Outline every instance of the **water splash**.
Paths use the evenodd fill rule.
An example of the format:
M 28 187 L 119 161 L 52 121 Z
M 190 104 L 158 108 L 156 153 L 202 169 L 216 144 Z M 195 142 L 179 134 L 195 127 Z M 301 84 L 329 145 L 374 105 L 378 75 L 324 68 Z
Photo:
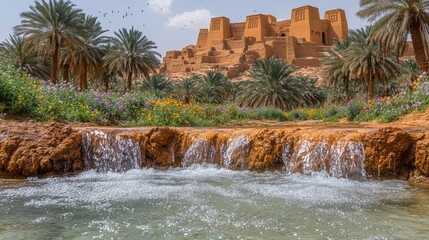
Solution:
M 304 139 L 294 139 L 283 143 L 282 148 L 282 158 L 286 174 L 300 173 L 307 175 L 322 174 L 328 176 L 339 178 L 348 178 L 362 180 L 366 179 L 365 164 L 364 166 L 365 156 L 364 146 L 362 142 L 336 140 L 332 142 L 323 140 L 317 141 L 312 141 Z M 83 155 L 86 170 L 94 169 L 100 172 L 106 172 L 108 171 L 119 172 L 140 168 L 145 157 L 141 150 L 140 142 L 130 136 L 125 135 L 111 134 L 96 130 L 94 131 L 88 131 L 83 134 Z M 246 170 L 251 153 L 251 142 L 248 136 L 244 135 L 230 137 L 229 139 L 222 138 L 211 140 L 203 138 L 195 138 L 192 143 L 183 156 L 182 167 L 189 167 L 193 165 L 201 165 L 210 164 L 233 170 Z M 172 163 L 176 161 L 176 153 L 173 147 L 166 151 L 171 151 Z
M 245 136 L 239 136 L 232 139 L 228 139 L 227 146 L 226 150 L 223 155 L 223 166 L 227 168 L 238 169 L 236 170 L 241 170 L 245 169 L 246 161 L 246 160 L 249 156 L 250 147 L 250 143 L 249 139 Z
M 194 141 L 194 142 L 188 149 L 185 154 L 183 159 L 182 166 L 187 167 L 188 167 L 194 164 L 215 164 L 218 153 L 218 149 L 211 143 L 208 141 L 204 139 L 198 139 Z
M 139 144 L 132 139 L 119 136 L 112 136 L 100 131 L 89 131 L 84 133 L 82 141 L 83 145 L 83 157 L 86 170 L 94 169 L 100 172 L 106 172 L 110 171 L 117 172 L 122 172 L 127 170 L 140 168 L 140 163 L 142 156 Z
M 245 136 L 240 136 L 228 139 L 225 144 L 218 144 L 218 148 L 215 144 L 204 139 L 196 139 L 186 152 L 184 158 L 182 165 L 188 167 L 194 164 L 218 164 L 223 167 L 235 169 L 240 170 L 245 169 L 246 161 L 248 157 L 250 148 L 250 143 L 249 139 Z
M 297 173 L 301 173 L 307 175 L 311 175 L 315 173 L 321 173 L 332 177 L 341 178 L 364 179 L 366 178 L 365 164 L 364 166 L 365 156 L 364 145 L 359 142 L 348 141 L 344 142 L 328 143 L 325 141 L 315 142 L 304 140 L 294 145 L 289 142 L 283 143 L 282 158 L 285 166 L 285 170 L 288 174 Z

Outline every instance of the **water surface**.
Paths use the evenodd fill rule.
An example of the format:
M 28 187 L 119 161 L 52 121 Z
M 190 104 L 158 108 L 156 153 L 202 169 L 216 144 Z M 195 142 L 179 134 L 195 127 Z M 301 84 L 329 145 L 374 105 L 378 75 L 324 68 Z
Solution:
M 0 239 L 429 239 L 429 191 L 413 187 L 402 181 L 367 181 L 363 182 L 332 178 L 321 175 L 310 176 L 275 173 L 259 174 L 245 171 L 237 172 L 208 166 L 202 167 L 195 167 L 178 170 L 161 171 L 151 170 L 132 170 L 125 173 L 100 173 L 89 171 L 75 177 L 43 179 L 29 179 L 21 183 L 0 181 Z

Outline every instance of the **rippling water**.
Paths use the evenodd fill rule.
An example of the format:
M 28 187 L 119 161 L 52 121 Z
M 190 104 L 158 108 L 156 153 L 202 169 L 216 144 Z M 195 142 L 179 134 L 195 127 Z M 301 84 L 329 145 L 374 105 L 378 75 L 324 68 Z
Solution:
M 166 171 L 146 170 L 134 170 L 124 173 L 97 173 L 92 170 L 75 177 L 44 179 L 30 179 L 24 182 L 0 182 L 0 239 L 425 239 L 429 238 L 429 191 L 409 186 L 407 182 L 397 181 L 386 181 L 362 182 L 318 176 L 288 175 L 277 173 L 258 174 L 245 171 L 237 172 L 208 166 Z

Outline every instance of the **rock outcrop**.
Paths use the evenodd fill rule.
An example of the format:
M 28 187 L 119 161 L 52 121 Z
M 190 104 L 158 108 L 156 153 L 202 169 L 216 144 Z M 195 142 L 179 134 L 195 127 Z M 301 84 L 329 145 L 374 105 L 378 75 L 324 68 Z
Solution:
M 415 158 L 415 168 L 416 170 L 415 174 L 419 176 L 429 177 L 429 139 L 425 139 L 421 140 L 416 143 Z
M 363 140 L 365 147 L 365 163 L 366 169 L 369 174 L 382 177 L 408 176 L 408 174 L 411 170 L 413 163 L 413 158 L 409 156 L 415 143 L 411 135 L 405 131 L 397 128 L 387 127 L 389 128 L 382 128 L 366 134 Z
M 0 177 L 21 177 L 75 174 L 85 170 L 94 169 L 98 171 L 124 171 L 135 168 L 147 167 L 158 169 L 185 167 L 195 164 L 213 164 L 234 170 L 269 171 L 309 174 L 321 172 L 330 176 L 357 179 L 386 177 L 404 179 L 411 176 L 413 179 L 429 177 L 429 140 L 425 134 L 412 134 L 402 129 L 389 127 L 380 129 L 352 128 L 347 129 L 316 126 L 264 128 L 228 129 L 138 128 L 133 129 L 111 128 L 76 128 L 60 123 L 43 124 L 32 122 L 18 123 L 14 122 L 0 124 Z
M 82 140 L 81 133 L 70 126 L 64 124 L 58 123 L 41 124 L 33 122 L 16 123 L 6 122 L 0 125 L 0 176 L 21 177 L 53 175 L 75 173 L 83 170 L 83 163 L 81 157 L 81 144 Z

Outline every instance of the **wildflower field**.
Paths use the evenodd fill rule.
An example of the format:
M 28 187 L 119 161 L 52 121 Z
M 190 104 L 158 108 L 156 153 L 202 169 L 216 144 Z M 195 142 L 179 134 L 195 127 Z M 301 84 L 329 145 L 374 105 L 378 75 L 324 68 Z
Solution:
M 31 118 L 41 121 L 60 120 L 75 122 L 90 122 L 105 125 L 142 126 L 220 126 L 233 123 L 237 124 L 250 120 L 277 120 L 281 121 L 318 120 L 334 122 L 344 118 L 358 122 L 376 120 L 382 122 L 394 121 L 403 115 L 415 111 L 423 111 L 429 104 L 429 79 L 417 79 L 412 88 L 391 97 L 374 99 L 367 102 L 350 102 L 346 105 L 330 105 L 326 104 L 318 107 L 299 109 L 286 112 L 276 108 L 242 108 L 232 103 L 222 104 L 208 104 L 193 102 L 187 104 L 172 97 L 162 98 L 155 98 L 151 95 L 144 92 L 118 93 L 112 92 L 105 93 L 95 90 L 79 91 L 70 83 L 54 85 L 28 76 L 25 72 L 17 71 L 10 67 L 1 67 L 0 74 L 0 113 L 3 117 L 3 112 Z
M 404 90 L 397 94 L 390 97 L 372 99 L 366 102 L 362 101 L 350 101 L 347 105 L 329 104 L 314 108 L 307 108 L 299 109 L 288 112 L 285 113 L 287 119 L 292 121 L 299 120 L 319 120 L 335 122 L 346 117 L 349 121 L 362 122 L 368 121 L 389 122 L 395 121 L 406 114 L 416 111 L 424 111 L 429 105 L 429 78 L 418 78 L 410 89 Z
M 93 122 L 99 124 L 107 124 L 133 126 L 212 126 L 221 125 L 234 120 L 257 119 L 270 119 L 283 120 L 284 116 L 282 110 L 271 108 L 265 108 L 253 109 L 237 107 L 231 104 L 223 105 L 193 103 L 187 104 L 169 97 L 158 99 L 143 92 L 125 93 L 108 93 L 92 90 L 80 92 L 71 84 L 63 84 L 53 85 L 45 81 L 37 80 L 30 77 L 24 72 L 17 71 L 10 67 L 2 67 L 0 71 L 0 95 L 1 105 L 0 110 L 13 114 L 36 119 L 41 121 L 56 120 L 63 120 L 75 122 Z

